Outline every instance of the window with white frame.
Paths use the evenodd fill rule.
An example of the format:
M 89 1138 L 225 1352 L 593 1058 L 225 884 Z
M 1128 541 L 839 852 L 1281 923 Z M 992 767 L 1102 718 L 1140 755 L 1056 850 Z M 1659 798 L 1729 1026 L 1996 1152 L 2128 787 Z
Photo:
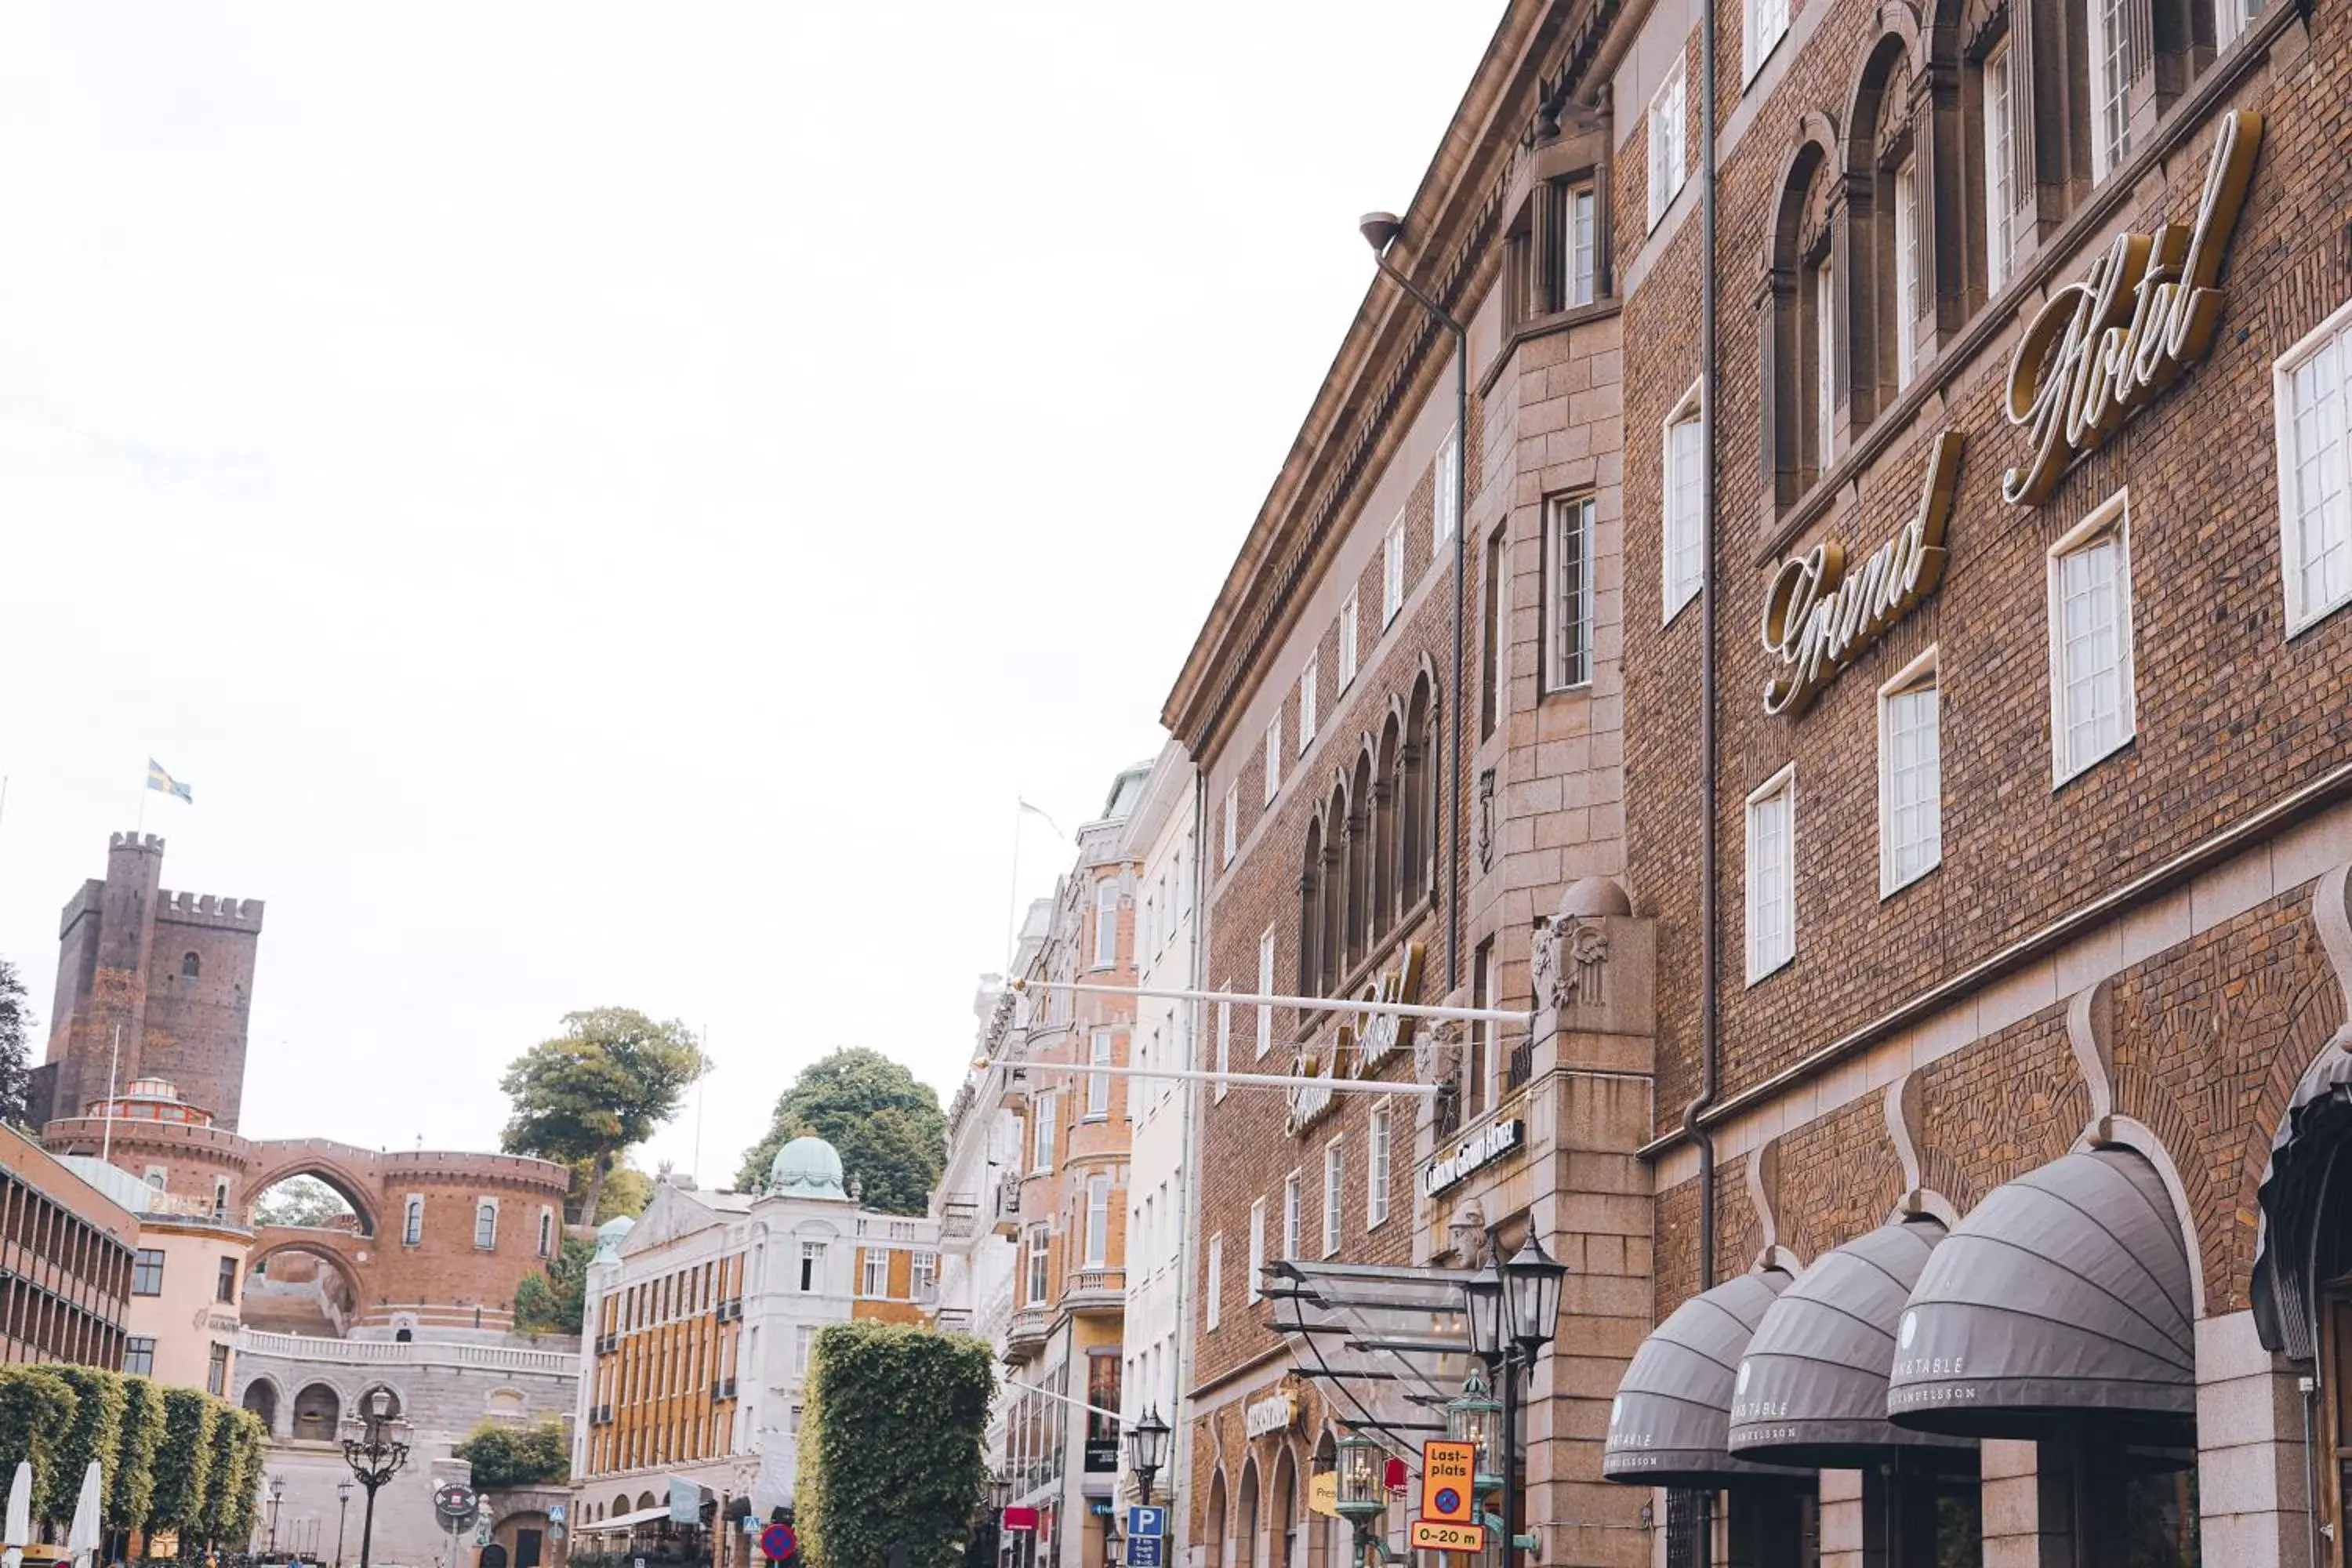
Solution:
M 1546 553 L 1546 689 L 1554 691 L 1584 686 L 1591 680 L 1593 586 L 1592 557 L 1596 501 L 1592 496 L 1551 498 L 1547 503 Z
M 820 1242 L 802 1243 L 800 1250 L 801 1261 L 800 1289 L 802 1293 L 814 1293 L 823 1290 L 826 1245 Z
M 1250 1215 L 1248 1246 L 1248 1274 L 1245 1285 L 1246 1300 L 1253 1305 L 1263 1299 L 1262 1279 L 1265 1264 L 1265 1200 L 1263 1196 L 1253 1201 Z
M 405 1199 L 403 1237 L 404 1246 L 421 1245 L 424 1214 L 424 1200 L 422 1196 L 412 1194 Z
M 2263 0 L 2214 0 L 2215 29 L 2218 46 L 2225 48 L 2243 32 L 2246 26 L 2261 11 Z
M 2275 426 L 2278 439 L 2283 537 L 2282 561 L 2289 636 L 2299 632 L 2352 599 L 2352 481 L 2347 481 L 2347 458 L 2352 457 L 2352 397 L 2346 384 L 2352 379 L 2352 304 L 2347 304 L 2283 356 L 2274 368 Z
M 1570 307 L 1591 304 L 1596 296 L 1598 245 L 1596 190 L 1589 184 L 1572 185 L 1566 194 L 1567 255 L 1564 296 L 1565 304 Z
M 1982 111 L 1987 279 L 1990 292 L 1999 293 L 2010 278 L 2013 250 L 2013 209 L 2016 204 L 2012 166 L 2014 142 L 2011 46 L 2006 41 L 1986 56 L 1981 67 L 1980 85 Z
M 1045 1224 L 1035 1224 L 1029 1227 L 1025 1302 L 1033 1306 L 1044 1303 L 1049 1296 L 1050 1229 Z
M 1307 750 L 1315 735 L 1318 722 L 1318 700 L 1319 682 L 1319 657 L 1310 657 L 1301 675 L 1299 686 L 1299 716 L 1297 747 L 1302 756 Z
M 1824 256 L 1814 270 L 1814 409 L 1817 471 L 1826 471 L 1830 465 L 1835 416 L 1835 280 L 1832 256 Z
M 1033 1113 L 1033 1171 L 1043 1172 L 1051 1169 L 1055 1160 L 1057 1114 L 1057 1091 L 1044 1091 L 1035 1097 Z
M 870 1299 L 879 1299 L 887 1296 L 889 1255 L 887 1249 L 872 1247 L 863 1251 L 860 1287 L 860 1296 Z
M 1457 432 L 1449 431 L 1439 449 L 1433 477 L 1433 560 L 1437 556 L 1437 546 L 1452 540 L 1458 524 L 1456 510 L 1459 494 L 1457 469 L 1460 454 Z
M 1095 897 L 1096 915 L 1094 946 L 1094 962 L 1097 968 L 1115 967 L 1118 958 L 1118 887 L 1115 878 L 1097 882 Z
M 1222 1313 L 1223 1236 L 1219 1233 L 1212 1236 L 1207 1242 L 1204 1289 L 1206 1327 L 1213 1330 L 1220 1327 Z
M 1647 226 L 1654 229 L 1663 218 L 1685 180 L 1685 61 L 1679 55 L 1650 103 L 1647 115 L 1648 186 Z
M 1746 896 L 1747 979 L 1751 984 L 1790 962 L 1794 954 L 1795 909 L 1793 867 L 1794 772 L 1792 763 L 1748 797 L 1746 811 Z
M 1281 713 L 1277 710 L 1265 731 L 1263 747 L 1264 758 L 1263 804 L 1270 805 L 1276 799 L 1280 787 L 1281 778 L 1283 731 Z
M 1238 841 L 1238 784 L 1229 786 L 1224 797 L 1223 865 L 1229 868 L 1236 855 Z
M 1393 621 L 1402 606 L 1405 583 L 1405 538 L 1403 519 L 1400 518 L 1386 535 L 1383 546 L 1382 600 L 1382 623 L 1384 626 Z
M 1894 219 L 1895 321 L 1895 329 L 1898 385 L 1908 385 L 1916 367 L 1914 335 L 1920 307 L 1919 286 L 1921 266 L 1919 195 L 1916 157 L 1905 159 L 1895 174 L 1895 203 Z
M 1788 29 L 1790 18 L 1788 0 L 1746 0 L 1743 19 L 1743 82 L 1751 80 Z
M 2130 137 L 2128 93 L 2130 81 L 2127 0 L 2086 0 L 2093 180 L 2103 181 L 2130 154 Z
M 1391 1168 L 1390 1141 L 1392 1111 L 1385 1102 L 1373 1108 L 1368 1121 L 1366 1229 L 1370 1231 L 1384 1223 L 1389 1215 Z
M 1259 944 L 1257 992 L 1262 995 L 1273 994 L 1275 983 L 1275 929 L 1270 926 L 1262 933 Z M 1259 1004 L 1257 1009 L 1257 1031 L 1255 1055 L 1258 1058 L 1264 1058 L 1270 1049 L 1273 1039 L 1273 1006 L 1269 1004 Z
M 1323 1190 L 1322 1238 L 1321 1257 L 1328 1258 L 1337 1254 L 1341 1242 L 1344 1181 L 1345 1171 L 1342 1144 L 1336 1139 L 1325 1149 Z
M 1221 1076 L 1216 1087 L 1215 1097 L 1219 1101 L 1224 1098 L 1230 1087 L 1223 1076 L 1230 1070 L 1231 1003 L 1220 1001 L 1217 1005 L 1216 1037 L 1216 1069 Z
M 1663 431 L 1664 474 L 1663 614 L 1667 622 L 1700 592 L 1704 565 L 1703 474 L 1705 442 L 1698 388 L 1695 385 L 1670 416 Z
M 1337 687 L 1343 691 L 1352 681 L 1358 670 L 1360 624 L 1360 590 L 1351 588 L 1342 605 L 1339 616 L 1337 679 Z
M 1107 1118 L 1109 1113 L 1111 1079 L 1108 1074 L 1097 1072 L 1088 1075 L 1086 1115 L 1090 1119 Z M 1090 1042 L 1090 1066 L 1108 1067 L 1113 1065 L 1113 1033 L 1112 1029 L 1101 1028 L 1092 1031 Z
M 1282 1258 L 1286 1261 L 1298 1259 L 1301 1256 L 1301 1222 L 1302 1187 L 1300 1173 L 1294 1171 L 1286 1178 L 1283 1195 L 1282 1235 Z
M 552 1256 L 554 1223 L 551 1210 L 542 1207 L 540 1216 L 538 1245 L 538 1255 L 543 1258 Z
M 795 1375 L 805 1375 L 809 1368 L 814 1341 L 818 1325 L 803 1324 L 797 1327 L 793 1368 Z
M 478 1200 L 474 1244 L 478 1248 L 490 1249 L 495 1248 L 497 1238 L 498 1203 L 493 1198 Z
M 1940 769 L 1939 699 L 1937 652 L 1932 647 L 1883 687 L 1879 694 L 1881 885 L 1883 897 L 1911 883 L 1940 863 Z
M 1101 1268 L 1107 1264 L 1110 1212 L 1111 1178 L 1107 1174 L 1095 1174 L 1087 1179 L 1084 1266 L 1088 1268 Z
M 2052 548 L 2048 562 L 2053 789 L 2128 743 L 2136 730 L 2126 490 L 2110 499 Z
M 928 1304 L 936 1299 L 939 1267 L 939 1256 L 934 1250 L 923 1249 L 913 1253 L 910 1265 L 910 1289 L 913 1300 Z

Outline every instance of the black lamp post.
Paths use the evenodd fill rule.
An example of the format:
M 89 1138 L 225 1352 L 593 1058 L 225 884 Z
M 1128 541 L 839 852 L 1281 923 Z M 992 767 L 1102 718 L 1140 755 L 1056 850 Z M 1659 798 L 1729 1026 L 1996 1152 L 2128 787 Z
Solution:
M 278 1520 L 285 1482 L 282 1474 L 270 1476 L 268 1486 L 269 1521 L 269 1539 L 268 1551 L 271 1555 L 276 1554 Z
M 390 1412 L 390 1392 L 380 1387 L 369 1390 L 362 1398 L 362 1436 L 343 1438 L 344 1457 L 355 1480 L 366 1492 L 359 1568 L 371 1568 L 372 1530 L 377 1492 L 404 1464 L 410 1446 L 397 1439 Z
M 1160 1416 L 1155 1405 L 1129 1428 L 1127 1434 L 1130 1465 L 1139 1478 L 1139 1503 L 1150 1506 L 1153 1479 L 1164 1464 L 1171 1428 Z
M 1565 1267 L 1547 1254 L 1531 1230 L 1525 1247 L 1506 1263 L 1498 1258 L 1489 1272 L 1464 1284 L 1465 1303 L 1473 1352 L 1486 1365 L 1500 1394 L 1500 1439 L 1496 1469 L 1500 1480 L 1504 1568 L 1515 1568 L 1517 1552 L 1526 1544 L 1520 1534 L 1517 1484 L 1518 1460 L 1517 1373 L 1523 1368 L 1531 1373 L 1541 1351 L 1555 1336 Z
M 342 1568 L 345 1528 L 347 1520 L 348 1503 L 352 1489 L 352 1479 L 345 1479 L 338 1482 L 336 1490 L 339 1500 L 338 1545 L 334 1568 Z

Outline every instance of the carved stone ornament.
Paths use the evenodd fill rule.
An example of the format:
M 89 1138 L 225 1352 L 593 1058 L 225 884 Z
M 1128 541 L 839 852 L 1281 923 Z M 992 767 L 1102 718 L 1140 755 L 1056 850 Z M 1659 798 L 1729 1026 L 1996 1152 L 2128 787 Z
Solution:
M 1598 925 L 1579 922 L 1554 930 L 1552 945 L 1556 950 L 1550 1005 L 1563 1010 L 1574 1005 L 1597 1006 L 1603 1004 L 1603 981 L 1611 947 L 1604 930 Z
M 1426 1084 L 1449 1082 L 1457 1073 L 1462 1055 L 1462 1023 L 1458 1020 L 1444 1020 L 1418 1031 L 1414 1049 L 1414 1070 L 1416 1081 Z
M 1480 872 L 1491 871 L 1494 848 L 1494 798 L 1496 788 L 1496 773 L 1493 768 L 1481 771 L 1476 786 L 1475 848 Z

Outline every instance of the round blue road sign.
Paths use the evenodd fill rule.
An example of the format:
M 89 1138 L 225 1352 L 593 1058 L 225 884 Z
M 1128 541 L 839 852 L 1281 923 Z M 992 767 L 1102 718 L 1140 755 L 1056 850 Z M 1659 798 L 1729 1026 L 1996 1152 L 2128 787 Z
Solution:
M 772 1561 L 781 1561 L 793 1555 L 796 1551 L 796 1538 L 792 1527 L 782 1523 L 770 1524 L 761 1534 L 761 1545 L 763 1554 Z
M 1450 1516 L 1460 1509 L 1461 1495 L 1453 1488 L 1440 1488 L 1434 1500 L 1440 1513 Z

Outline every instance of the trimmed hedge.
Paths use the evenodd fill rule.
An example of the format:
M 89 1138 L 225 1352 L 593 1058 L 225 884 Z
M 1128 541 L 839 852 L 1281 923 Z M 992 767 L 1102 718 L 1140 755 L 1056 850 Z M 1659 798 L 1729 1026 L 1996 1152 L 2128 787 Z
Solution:
M 814 1339 L 802 1423 L 794 1511 L 802 1558 L 832 1568 L 882 1568 L 893 1545 L 905 1544 L 913 1568 L 960 1568 L 971 1523 L 982 1503 L 987 1473 L 982 1445 L 996 1383 L 989 1345 L 978 1339 L 870 1320 L 827 1325 Z
M 0 1364 L 0 1498 L 18 1461 L 29 1459 L 36 1474 L 34 1515 L 63 1529 L 71 1520 L 86 1468 L 94 1458 L 102 1468 L 105 1526 L 111 1531 L 178 1531 L 184 1539 L 241 1547 L 254 1527 L 266 1433 L 258 1417 L 208 1394 L 89 1366 Z
M 495 1490 L 524 1486 L 567 1485 L 570 1479 L 570 1447 L 560 1422 L 549 1420 L 529 1428 L 514 1429 L 487 1417 L 451 1453 L 471 1464 L 472 1483 L 477 1489 Z

